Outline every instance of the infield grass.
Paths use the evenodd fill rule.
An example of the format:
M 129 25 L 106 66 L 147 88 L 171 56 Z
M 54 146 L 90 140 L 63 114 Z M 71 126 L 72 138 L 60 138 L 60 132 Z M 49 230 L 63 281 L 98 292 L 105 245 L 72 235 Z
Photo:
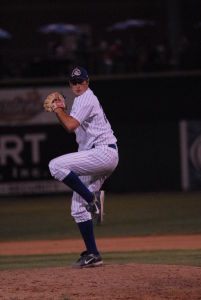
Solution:
M 136 194 L 118 195 L 106 194 L 105 209 L 105 216 L 103 226 L 95 227 L 96 237 L 129 236 L 161 235 L 170 234 L 195 234 L 201 232 L 201 193 L 193 193 L 164 193 Z M 0 198 L 0 241 L 27 240 L 35 240 L 76 238 L 80 237 L 77 227 L 70 215 L 70 203 L 71 194 L 57 196 Z M 155 264 L 178 264 L 196 266 L 201 266 L 201 250 L 169 250 L 167 251 L 146 251 L 103 253 L 103 259 L 106 264 L 142 263 Z M 78 257 L 77 253 L 71 254 L 41 255 L 15 256 L 0 256 L 0 270 L 20 268 L 57 267 L 71 266 Z
M 192 234 L 201 233 L 201 193 L 150 193 L 148 194 L 121 194 L 123 195 L 106 194 L 104 224 L 99 227 L 95 227 L 96 237 L 126 236 L 136 236 L 174 234 Z M 76 238 L 80 237 L 79 231 L 70 214 L 71 195 L 52 196 L 4 198 L 0 198 L 0 241 L 46 239 L 57 239 Z
M 103 259 L 105 264 L 125 264 L 129 263 L 142 264 L 153 264 L 176 265 L 201 266 L 201 250 L 172 250 L 162 251 L 156 250 L 158 251 L 144 251 L 103 253 Z M 67 267 L 71 266 L 78 258 L 78 254 L 73 253 L 71 254 L 65 254 L 43 255 L 36 255 L 14 256 L 0 256 L 0 270 L 16 269 L 27 268 L 33 268 L 56 267 Z

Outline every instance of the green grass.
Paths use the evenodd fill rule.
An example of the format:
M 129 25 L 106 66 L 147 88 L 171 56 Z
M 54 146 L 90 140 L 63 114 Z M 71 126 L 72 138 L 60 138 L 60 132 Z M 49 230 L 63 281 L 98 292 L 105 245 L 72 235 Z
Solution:
M 107 194 L 105 204 L 105 216 L 103 226 L 95 228 L 97 237 L 124 236 L 133 236 L 163 234 L 174 234 L 201 233 L 201 220 L 200 216 L 201 208 L 201 193 L 152 193 L 150 194 L 137 194 L 117 195 Z M 52 239 L 75 238 L 80 237 L 77 227 L 70 215 L 70 195 L 32 197 L 0 198 L 0 241 L 19 240 L 46 239 Z
M 169 250 L 167 251 L 145 251 L 123 252 L 107 253 L 103 253 L 103 259 L 105 264 L 124 264 L 128 263 L 145 264 L 159 264 L 180 265 L 197 266 L 201 266 L 201 250 Z M 29 268 L 59 267 L 71 266 L 78 258 L 78 254 L 55 254 L 53 255 L 37 255 L 15 256 L 0 256 L 0 270 L 12 269 Z
M 201 193 L 152 193 L 148 194 L 106 195 L 104 225 L 100 227 L 95 227 L 96 237 L 125 236 L 132 236 L 176 234 L 195 234 L 201 232 L 201 220 L 200 216 L 201 208 Z M 79 231 L 70 214 L 70 195 L 62 195 L 58 196 L 54 196 L 11 198 L 0 198 L 0 241 L 44 239 L 56 239 L 75 238 L 80 237 Z M 105 264 L 118 263 L 122 264 L 127 263 L 169 264 L 178 264 L 196 266 L 201 266 L 201 250 L 171 250 L 167 251 L 141 251 L 117 253 L 102 253 Z M 56 255 L 39 255 L 17 256 L 0 256 L 0 270 L 21 268 L 70 266 L 77 258 L 77 254 L 58 254 Z

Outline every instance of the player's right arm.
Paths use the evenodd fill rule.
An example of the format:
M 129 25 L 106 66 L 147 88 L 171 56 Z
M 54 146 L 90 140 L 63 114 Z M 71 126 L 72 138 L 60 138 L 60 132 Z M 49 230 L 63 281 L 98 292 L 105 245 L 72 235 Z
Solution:
M 73 117 L 67 114 L 67 112 L 63 110 L 64 109 L 58 107 L 53 111 L 55 112 L 58 119 L 64 128 L 70 133 L 74 132 L 80 125 L 80 123 Z

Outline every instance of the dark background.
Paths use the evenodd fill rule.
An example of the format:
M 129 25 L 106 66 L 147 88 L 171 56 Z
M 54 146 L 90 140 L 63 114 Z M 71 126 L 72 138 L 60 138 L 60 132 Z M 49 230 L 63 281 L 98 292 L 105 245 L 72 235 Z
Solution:
M 186 70 L 201 69 L 200 50 L 200 40 L 201 28 L 199 24 L 201 21 L 201 0 L 133 0 L 117 1 L 113 0 L 107 1 L 66 1 L 62 0 L 56 1 L 45 0 L 32 2 L 23 0 L 17 1 L 9 1 L 1 0 L 0 9 L 0 27 L 8 31 L 12 36 L 10 40 L 0 39 L 1 77 L 15 77 L 52 76 L 56 75 L 56 65 L 53 69 L 53 62 L 47 62 L 47 51 L 48 43 L 57 41 L 59 43 L 63 37 L 50 34 L 46 35 L 42 34 L 39 30 L 41 26 L 51 23 L 68 23 L 80 26 L 88 26 L 87 38 L 90 42 L 85 62 L 93 74 L 105 73 L 100 68 L 99 64 L 101 59 L 98 49 L 100 41 L 105 40 L 110 44 L 117 39 L 122 40 L 123 55 L 123 59 L 126 59 L 129 51 L 137 51 L 137 58 L 145 51 L 148 56 L 148 63 L 140 67 L 134 65 L 130 71 L 128 67 L 120 70 L 113 70 L 114 73 L 125 71 L 128 72 L 172 70 L 179 69 Z M 107 28 L 117 22 L 124 21 L 128 19 L 141 19 L 154 22 L 154 26 L 147 26 L 140 28 L 133 28 L 128 30 L 107 32 Z M 156 55 L 159 55 L 156 48 L 162 46 L 165 50 L 165 62 L 156 62 Z M 69 62 L 64 59 L 63 63 L 67 64 L 60 70 L 64 74 L 70 66 Z M 128 43 L 131 37 L 134 39 L 135 49 Z M 79 63 L 81 59 L 77 58 L 74 62 Z M 48 66 L 49 72 L 44 73 Z M 38 68 L 36 71 L 36 62 Z M 124 61 L 124 64 L 129 63 Z

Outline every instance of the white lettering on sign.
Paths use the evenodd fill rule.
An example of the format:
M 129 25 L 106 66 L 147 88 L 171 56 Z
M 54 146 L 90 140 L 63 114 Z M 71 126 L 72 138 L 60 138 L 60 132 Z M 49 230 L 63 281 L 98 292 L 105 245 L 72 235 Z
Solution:
M 41 133 L 37 134 L 26 134 L 23 138 L 17 135 L 6 135 L 0 136 L 0 165 L 5 166 L 6 166 L 7 162 L 9 158 L 13 160 L 13 162 L 17 165 L 21 165 L 23 164 L 23 160 L 21 156 L 22 151 L 23 151 L 25 146 L 24 143 L 28 141 L 31 145 L 31 155 L 32 161 L 35 165 L 36 164 L 40 162 L 40 142 L 45 140 L 46 138 L 46 134 L 44 133 Z
M 21 157 L 20 156 L 21 151 L 22 153 L 23 147 L 23 142 L 20 137 L 19 137 L 16 135 L 6 135 L 0 137 L 0 164 L 2 165 L 6 165 L 7 163 L 7 158 L 10 157 L 11 157 L 16 164 L 21 165 L 23 162 Z
M 40 162 L 40 151 L 39 144 L 40 142 L 45 140 L 46 137 L 45 134 L 29 134 L 25 135 L 24 139 L 26 140 L 24 141 L 29 141 L 31 143 L 32 155 L 32 162 L 35 163 L 35 164 Z

